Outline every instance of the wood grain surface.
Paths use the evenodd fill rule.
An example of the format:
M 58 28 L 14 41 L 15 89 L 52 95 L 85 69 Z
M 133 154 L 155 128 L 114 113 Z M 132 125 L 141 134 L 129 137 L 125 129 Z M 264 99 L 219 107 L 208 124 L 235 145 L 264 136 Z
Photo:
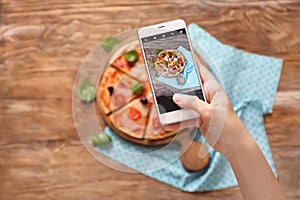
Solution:
M 239 187 L 206 193 L 186 193 L 142 175 L 125 173 L 111 169 L 100 163 L 89 154 L 79 140 L 72 117 L 72 90 L 76 73 L 87 54 L 106 36 L 147 25 L 182 17 L 188 23 L 195 22 L 201 26 L 221 41 L 225 43 L 251 52 L 283 58 L 284 64 L 272 115 L 265 116 L 265 123 L 271 148 L 281 184 L 290 199 L 300 199 L 300 53 L 300 0 L 265 1 L 241 0 L 190 1 L 150 0 L 137 1 L 57 0 L 2 0 L 0 4 L 0 21 L 1 25 L 0 46 L 0 199 L 242 199 Z

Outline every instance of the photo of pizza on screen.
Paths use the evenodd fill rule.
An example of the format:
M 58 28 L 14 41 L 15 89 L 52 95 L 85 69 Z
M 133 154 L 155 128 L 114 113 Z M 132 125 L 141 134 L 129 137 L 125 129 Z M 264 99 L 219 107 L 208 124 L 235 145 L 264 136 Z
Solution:
M 174 93 L 180 93 L 199 96 L 198 97 L 203 100 L 204 99 L 198 74 L 194 61 L 185 29 L 176 30 L 141 39 L 152 83 L 160 114 L 181 109 L 173 102 L 172 97 Z
M 184 58 L 182 54 L 177 50 L 164 50 L 160 51 L 160 49 L 157 49 L 156 52 L 159 52 L 156 59 L 155 63 L 155 67 L 158 73 L 163 76 L 166 77 L 175 77 L 177 76 L 184 70 L 185 64 Z M 179 84 L 182 84 L 184 82 L 179 82 Z

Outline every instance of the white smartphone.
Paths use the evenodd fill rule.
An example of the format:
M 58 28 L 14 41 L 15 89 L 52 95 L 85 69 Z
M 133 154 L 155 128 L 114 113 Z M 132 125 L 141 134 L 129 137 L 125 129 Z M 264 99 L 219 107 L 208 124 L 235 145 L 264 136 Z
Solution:
M 162 124 L 170 124 L 187 120 L 199 117 L 198 113 L 192 110 L 186 109 L 182 109 L 176 104 L 172 100 L 174 93 L 179 93 L 197 96 L 201 100 L 206 101 L 205 96 L 202 90 L 202 83 L 197 68 L 190 41 L 184 20 L 180 19 L 176 20 L 149 26 L 138 29 L 138 36 L 145 62 L 156 107 L 159 119 Z

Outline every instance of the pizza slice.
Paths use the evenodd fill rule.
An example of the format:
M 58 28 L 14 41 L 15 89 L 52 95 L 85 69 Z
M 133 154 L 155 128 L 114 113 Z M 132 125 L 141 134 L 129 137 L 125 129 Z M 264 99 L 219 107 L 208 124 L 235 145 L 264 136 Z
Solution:
M 112 67 L 108 67 L 108 68 L 103 75 L 100 81 L 99 88 L 99 92 L 97 97 L 100 99 L 100 105 L 104 113 L 104 114 L 108 114 L 112 111 L 116 110 L 130 102 L 133 99 L 139 96 L 143 95 L 145 90 L 143 85 L 135 80 L 128 76 L 124 73 Z
M 169 70 L 168 66 L 167 66 L 164 64 L 159 62 L 157 63 L 156 63 L 155 67 L 158 73 L 165 77 L 168 77 Z
M 170 67 L 168 73 L 167 77 L 174 77 L 179 74 L 178 70 L 174 67 L 175 68 Z
M 184 70 L 185 64 L 185 60 L 181 53 L 180 52 L 176 58 L 178 59 L 174 61 L 176 67 L 179 72 L 182 72 Z
M 148 123 L 146 128 L 145 135 L 144 137 L 147 139 L 156 140 L 165 138 L 173 135 L 177 133 L 174 131 L 170 132 L 163 129 L 163 125 L 160 122 L 158 118 L 158 115 L 154 105 L 153 103 L 152 105 L 149 112 L 149 116 Z
M 121 52 L 120 55 L 118 55 L 116 59 L 112 61 L 112 66 L 113 66 L 118 69 L 124 72 L 124 73 L 128 73 L 133 67 L 137 66 L 144 65 L 144 61 L 143 57 L 142 52 L 139 46 L 138 45 L 134 47 L 136 48 L 128 48 Z M 136 51 L 137 55 L 137 60 L 133 62 L 130 62 L 126 59 L 125 54 L 131 51 Z M 117 53 L 119 53 L 118 51 Z
M 108 67 L 102 76 L 99 83 L 98 88 L 97 98 L 99 99 L 99 106 L 103 112 L 105 114 L 109 114 L 107 113 L 111 112 L 111 97 L 113 93 L 115 87 L 119 82 L 119 81 L 124 75 L 124 73 L 119 71 L 114 68 L 110 67 Z
M 116 129 L 122 133 L 130 136 L 136 138 L 143 138 L 145 127 L 148 119 L 149 109 L 149 103 L 143 103 L 140 98 L 134 100 L 128 104 L 124 107 L 112 113 L 109 117 L 110 120 L 115 129 Z
M 112 111 L 117 109 L 125 105 L 131 101 L 133 99 L 142 94 L 142 91 L 141 91 L 135 93 L 133 88 L 132 87 L 133 84 L 141 85 L 142 88 L 139 89 L 144 90 L 142 85 L 135 80 L 126 75 L 122 76 L 117 85 L 115 85 L 113 92 L 111 96 L 111 109 Z
M 148 75 L 147 73 L 145 64 L 140 64 L 142 65 L 136 65 L 129 70 L 127 74 L 132 77 L 141 82 L 141 83 L 145 83 L 149 82 Z

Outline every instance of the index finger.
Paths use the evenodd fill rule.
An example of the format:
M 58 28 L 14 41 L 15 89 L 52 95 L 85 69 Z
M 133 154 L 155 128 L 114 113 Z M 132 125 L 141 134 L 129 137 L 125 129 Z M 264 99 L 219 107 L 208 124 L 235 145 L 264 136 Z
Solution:
M 202 65 L 201 64 L 199 68 L 200 70 L 200 75 L 204 82 L 211 80 L 217 81 L 216 80 L 209 70 L 204 66 Z
M 200 68 L 200 74 L 203 84 L 203 86 L 207 88 L 208 89 L 211 96 L 212 98 L 217 92 L 218 91 L 223 90 L 223 88 L 219 83 L 214 77 L 208 69 L 202 65 Z

